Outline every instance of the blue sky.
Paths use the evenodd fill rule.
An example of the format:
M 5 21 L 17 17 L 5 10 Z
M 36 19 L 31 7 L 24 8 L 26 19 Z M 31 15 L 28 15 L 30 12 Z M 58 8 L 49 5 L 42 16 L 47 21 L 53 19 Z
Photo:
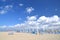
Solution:
M 42 16 L 50 17 L 56 15 L 59 17 L 60 17 L 60 0 L 0 0 L 0 26 L 5 25 L 13 25 L 23 23 L 27 20 L 27 16 L 37 16 L 37 18 L 38 18 Z

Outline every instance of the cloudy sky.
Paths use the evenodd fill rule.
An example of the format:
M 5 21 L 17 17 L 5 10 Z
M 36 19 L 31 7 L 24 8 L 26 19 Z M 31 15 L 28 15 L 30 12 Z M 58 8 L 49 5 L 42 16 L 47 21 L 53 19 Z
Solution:
M 23 26 L 21 25 L 26 26 L 30 26 L 30 25 L 38 27 L 36 26 L 43 26 L 43 27 L 47 26 L 45 27 L 50 26 L 56 26 L 60 27 L 60 0 L 0 0 L 0 27 L 13 26 Z

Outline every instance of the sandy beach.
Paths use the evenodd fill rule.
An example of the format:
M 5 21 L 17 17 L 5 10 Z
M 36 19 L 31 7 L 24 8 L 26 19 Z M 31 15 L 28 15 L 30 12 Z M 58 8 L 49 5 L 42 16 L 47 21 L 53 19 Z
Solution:
M 60 34 L 39 34 L 35 35 L 37 34 L 24 33 L 16 33 L 15 31 L 13 35 L 9 35 L 9 32 L 0 32 L 0 40 L 60 40 Z

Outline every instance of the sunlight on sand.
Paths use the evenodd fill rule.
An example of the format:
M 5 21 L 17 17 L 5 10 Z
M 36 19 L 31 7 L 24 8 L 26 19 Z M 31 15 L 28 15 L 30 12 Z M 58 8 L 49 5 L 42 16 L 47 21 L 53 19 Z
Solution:
M 60 34 L 37 34 L 36 36 L 36 34 L 24 33 L 17 33 L 15 32 L 11 35 L 7 34 L 10 32 L 0 32 L 0 40 L 60 40 Z

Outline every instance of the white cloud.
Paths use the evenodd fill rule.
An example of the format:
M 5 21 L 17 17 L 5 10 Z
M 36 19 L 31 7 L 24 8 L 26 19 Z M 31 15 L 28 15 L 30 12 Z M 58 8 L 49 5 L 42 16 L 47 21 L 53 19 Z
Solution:
M 22 18 L 18 18 L 18 20 L 22 20 Z
M 32 17 L 27 16 L 27 20 L 36 20 L 38 18 L 35 16 L 30 16 Z
M 8 10 L 12 8 L 14 6 L 10 5 L 7 5 L 3 8 L 7 10 Z
M 4 14 L 8 11 L 3 10 L 0 10 L 0 14 Z
M 24 24 L 27 26 L 28 24 L 28 28 L 29 27 L 33 26 L 32 27 L 40 28 L 40 27 L 44 28 L 51 27 L 51 25 L 54 29 L 55 26 L 53 25 L 59 25 L 55 27 L 59 27 L 58 26 L 60 27 L 60 17 L 57 16 L 57 15 L 53 15 L 55 16 L 49 17 L 42 16 L 38 18 L 35 16 L 27 17 L 27 22 L 26 20 Z
M 57 15 L 53 15 L 55 16 L 49 17 L 42 16 L 36 21 L 41 22 L 42 21 L 48 23 L 52 22 L 56 22 L 59 21 L 59 17 Z
M 30 14 L 33 10 L 34 12 L 34 8 L 32 7 L 27 7 L 26 9 L 27 13 L 29 13 Z
M 51 29 L 55 30 L 55 28 L 58 29 L 56 28 L 60 28 L 60 17 L 59 17 L 56 15 L 55 15 L 51 17 L 42 16 L 38 18 L 35 16 L 28 16 L 26 21 L 24 23 L 18 24 L 11 26 L 12 27 L 16 29 L 24 29 L 22 30 L 27 29 L 32 29 L 30 28 L 35 29 L 41 29 L 42 27 L 43 30 L 47 29 Z
M 23 23 L 14 25 L 14 27 L 24 26 L 25 27 L 30 27 L 32 24 L 35 28 L 35 26 L 38 27 L 46 26 L 47 24 L 48 27 L 52 25 L 53 25 L 54 28 L 54 25 L 58 25 L 59 27 L 60 23 L 60 17 L 59 17 L 56 15 L 55 15 L 51 17 L 40 16 L 42 17 L 37 18 L 37 16 L 27 16 L 27 20 Z
M 0 28 L 6 28 L 8 26 L 4 25 L 2 26 L 0 26 Z
M 20 2 L 19 6 L 23 6 L 22 2 L 21 4 Z
M 0 14 L 4 14 L 7 13 L 11 8 L 12 10 L 13 5 L 7 5 L 3 7 L 0 7 L 1 11 L 0 9 Z

